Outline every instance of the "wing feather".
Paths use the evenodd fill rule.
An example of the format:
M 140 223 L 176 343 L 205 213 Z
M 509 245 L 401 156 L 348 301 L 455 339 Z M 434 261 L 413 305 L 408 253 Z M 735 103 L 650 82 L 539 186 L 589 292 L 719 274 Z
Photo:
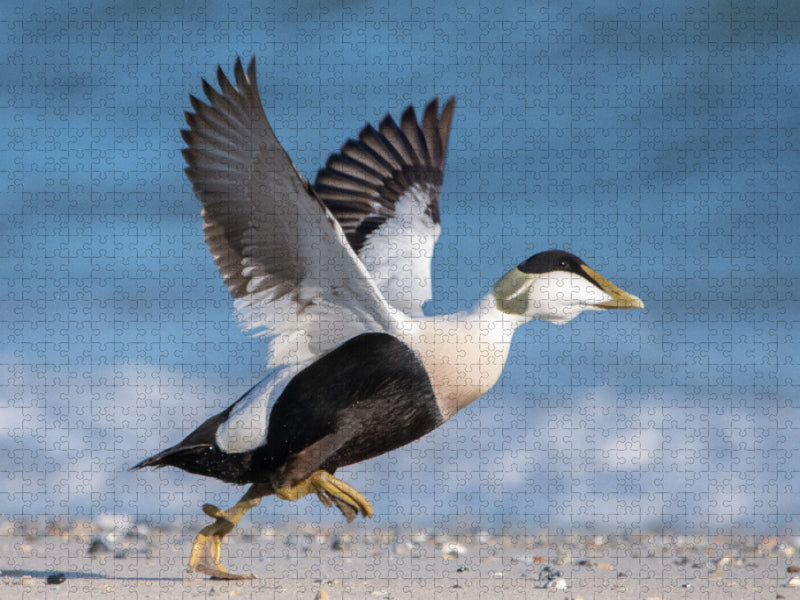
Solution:
M 413 162 L 416 166 L 421 166 L 430 163 L 430 158 L 427 149 L 427 145 L 424 136 L 417 123 L 416 113 L 411 105 L 404 112 L 401 118 L 401 128 L 403 133 L 413 150 L 415 155 Z
M 190 96 L 193 113 L 185 114 L 189 129 L 181 132 L 187 148 L 182 152 L 187 163 L 186 173 L 202 206 L 204 238 L 235 302 L 236 313 L 246 329 L 273 336 L 268 363 L 273 366 L 285 364 L 298 368 L 362 332 L 397 330 L 397 314 L 385 301 L 366 269 L 350 247 L 340 225 L 301 176 L 278 141 L 264 113 L 258 92 L 254 59 L 246 71 L 237 58 L 232 83 L 219 67 L 217 73 L 218 91 L 205 80 L 201 83 L 208 102 Z
M 436 98 L 429 103 L 419 124 L 413 107 L 408 107 L 402 115 L 399 126 L 389 115 L 384 118 L 377 129 L 369 125 L 363 128 L 357 140 L 347 140 L 338 154 L 332 155 L 317 176 L 313 189 L 340 223 L 349 243 L 372 275 L 380 291 L 392 306 L 408 314 L 417 316 L 422 314 L 422 304 L 431 297 L 430 265 L 434 246 L 440 232 L 439 203 L 446 151 L 454 106 L 452 97 L 445 105 L 440 117 Z

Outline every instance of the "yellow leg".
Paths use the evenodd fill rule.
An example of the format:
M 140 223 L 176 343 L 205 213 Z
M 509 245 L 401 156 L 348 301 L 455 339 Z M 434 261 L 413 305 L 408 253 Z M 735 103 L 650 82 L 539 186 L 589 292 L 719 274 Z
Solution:
M 269 494 L 271 490 L 266 486 L 259 484 L 254 484 L 248 491 L 231 509 L 225 512 L 210 504 L 202 505 L 203 512 L 209 516 L 216 519 L 214 523 L 202 529 L 195 539 L 192 549 L 189 562 L 189 569 L 193 571 L 203 573 L 219 579 L 249 579 L 255 577 L 250 574 L 237 575 L 229 572 L 220 564 L 222 545 L 222 538 L 227 535 L 248 511 L 259 504 L 262 496 Z
M 293 501 L 315 492 L 326 507 L 331 507 L 334 503 L 350 523 L 359 513 L 366 517 L 373 517 L 373 509 L 369 501 L 360 493 L 349 485 L 334 477 L 326 471 L 318 470 L 311 474 L 307 479 L 292 487 L 277 488 L 274 493 L 283 500 Z

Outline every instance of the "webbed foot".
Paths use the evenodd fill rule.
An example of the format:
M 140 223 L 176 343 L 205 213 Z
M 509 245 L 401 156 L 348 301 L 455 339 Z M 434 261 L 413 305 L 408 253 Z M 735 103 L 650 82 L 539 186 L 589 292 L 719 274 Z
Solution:
M 259 504 L 261 496 L 265 494 L 263 489 L 254 485 L 229 511 L 223 511 L 214 505 L 208 504 L 203 505 L 202 509 L 205 514 L 216 519 L 214 523 L 203 528 L 195 538 L 190 556 L 189 565 L 190 570 L 208 575 L 216 579 L 236 580 L 251 579 L 256 577 L 251 574 L 236 574 L 228 572 L 221 564 L 222 540 L 234 527 L 247 511 Z
M 365 517 L 373 517 L 373 509 L 369 501 L 359 492 L 349 485 L 336 478 L 326 471 L 319 470 L 314 472 L 306 479 L 295 486 L 275 489 L 275 494 L 281 499 L 293 501 L 315 492 L 320 500 L 326 507 L 337 506 L 349 523 L 359 514 Z

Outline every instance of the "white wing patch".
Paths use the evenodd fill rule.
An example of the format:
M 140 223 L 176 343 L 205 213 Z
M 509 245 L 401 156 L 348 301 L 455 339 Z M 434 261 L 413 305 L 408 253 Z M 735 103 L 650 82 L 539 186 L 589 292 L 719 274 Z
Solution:
M 283 367 L 275 374 L 264 379 L 239 400 L 227 420 L 218 429 L 216 433 L 216 443 L 224 452 L 233 453 L 247 452 L 264 445 L 267 437 L 269 408 L 280 396 L 288 384 L 300 369 L 299 365 Z
M 396 332 L 396 327 L 386 327 L 356 303 L 342 305 L 320 294 L 313 296 L 308 307 L 298 309 L 298 302 L 292 298 L 270 299 L 270 292 L 253 293 L 247 300 L 238 300 L 234 302 L 236 313 L 245 328 L 257 330 L 255 335 L 274 336 L 270 342 L 270 364 L 292 366 L 301 365 L 305 366 L 355 336 L 371 332 Z
M 431 217 L 428 207 L 433 190 L 424 188 L 419 184 L 415 184 L 398 199 L 394 209 L 394 214 L 367 237 L 358 255 L 374 279 L 379 290 L 391 305 L 414 317 L 423 316 L 422 304 L 432 298 L 431 262 L 435 245 L 442 229 Z

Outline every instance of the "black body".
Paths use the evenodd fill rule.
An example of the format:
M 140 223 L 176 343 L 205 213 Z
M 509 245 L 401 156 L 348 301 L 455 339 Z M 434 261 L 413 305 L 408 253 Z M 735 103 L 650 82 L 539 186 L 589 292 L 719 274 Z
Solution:
M 295 485 L 319 468 L 333 474 L 336 469 L 377 456 L 416 440 L 436 428 L 443 422 L 427 372 L 419 359 L 407 345 L 388 334 L 368 333 L 349 340 L 299 373 L 292 379 L 271 410 L 266 444 L 251 451 L 231 454 L 220 449 L 215 442 L 216 430 L 228 417 L 233 407 L 209 419 L 180 443 L 138 464 L 132 468 L 172 466 L 232 483 L 270 483 L 275 488 Z

